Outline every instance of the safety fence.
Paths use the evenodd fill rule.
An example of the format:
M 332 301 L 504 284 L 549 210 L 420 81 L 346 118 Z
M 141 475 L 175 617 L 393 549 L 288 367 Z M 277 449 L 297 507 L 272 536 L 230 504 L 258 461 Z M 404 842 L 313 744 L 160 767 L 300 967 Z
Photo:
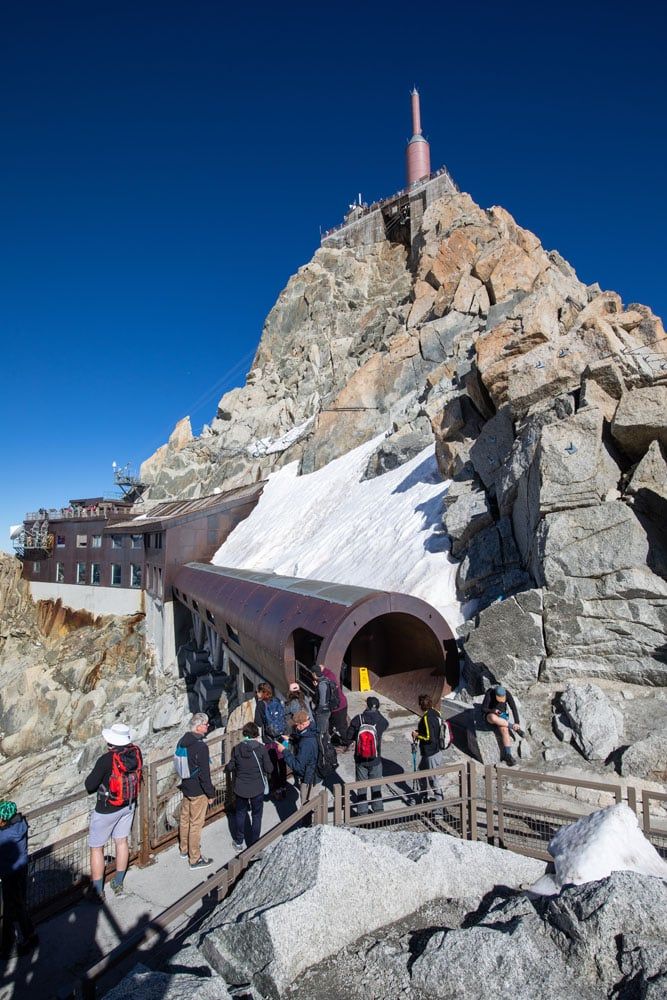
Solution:
M 105 975 L 118 969 L 125 963 L 136 961 L 136 952 L 156 944 L 162 947 L 173 934 L 175 924 L 181 934 L 192 931 L 198 920 L 227 896 L 240 876 L 255 859 L 271 844 L 298 826 L 326 824 L 328 816 L 328 793 L 322 790 L 283 821 L 275 826 L 256 842 L 169 907 L 125 939 L 79 979 L 71 995 L 86 1000 L 91 1000 L 100 994 L 98 985 Z M 200 911 L 191 912 L 199 905 Z
M 471 761 L 462 761 L 423 772 L 410 772 L 341 784 L 334 787 L 333 823 L 381 830 L 403 829 L 440 831 L 471 840 L 484 840 L 490 844 L 549 861 L 548 843 L 559 830 L 595 810 L 624 801 L 637 816 L 640 828 L 662 857 L 667 859 L 667 794 L 613 782 L 605 782 L 513 769 L 495 765 L 481 766 Z
M 28 872 L 28 905 L 35 916 L 40 919 L 71 903 L 82 893 L 87 883 L 89 870 L 88 827 L 90 813 L 95 800 L 84 791 L 33 810 L 25 815 L 30 827 L 31 850 Z M 142 784 L 136 807 L 137 813 L 130 840 L 130 861 L 143 866 L 152 863 L 154 855 L 170 846 L 177 840 L 181 795 L 178 789 L 179 779 L 173 768 L 173 758 L 171 754 L 145 764 Z M 225 802 L 229 792 L 226 769 L 233 747 L 242 739 L 240 730 L 211 736 L 208 742 L 211 761 L 211 775 L 216 794 L 214 802 L 207 811 L 206 823 L 214 822 L 225 810 Z M 113 870 L 110 842 L 105 849 L 109 871 Z

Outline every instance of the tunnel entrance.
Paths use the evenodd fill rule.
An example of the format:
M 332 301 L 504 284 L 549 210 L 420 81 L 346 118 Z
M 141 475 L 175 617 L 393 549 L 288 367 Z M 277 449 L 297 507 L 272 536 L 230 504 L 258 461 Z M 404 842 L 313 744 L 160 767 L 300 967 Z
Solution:
M 358 690 L 358 668 L 365 667 L 368 671 L 372 688 L 379 693 L 383 693 L 402 704 L 415 703 L 419 694 L 426 693 L 438 700 L 443 692 L 443 679 L 447 681 L 445 691 L 452 689 L 454 678 L 446 667 L 446 651 L 436 635 L 423 620 L 404 612 L 392 612 L 377 617 L 366 623 L 350 642 L 344 657 L 344 672 L 350 674 L 350 686 Z
M 296 680 L 305 688 L 310 691 L 314 691 L 311 672 L 317 662 L 320 647 L 323 640 L 321 636 L 302 628 L 298 628 L 292 633 L 293 653 L 296 671 Z

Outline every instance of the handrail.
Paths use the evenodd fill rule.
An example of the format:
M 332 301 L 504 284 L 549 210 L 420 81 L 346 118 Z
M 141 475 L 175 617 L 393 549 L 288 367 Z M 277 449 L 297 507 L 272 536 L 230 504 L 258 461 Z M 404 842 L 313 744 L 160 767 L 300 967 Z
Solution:
M 107 972 L 116 967 L 143 944 L 165 932 L 174 921 L 185 914 L 194 905 L 210 895 L 215 894 L 217 903 L 225 898 L 239 877 L 263 850 L 311 815 L 315 824 L 325 824 L 327 813 L 327 791 L 323 790 L 294 813 L 263 835 L 258 841 L 186 894 L 119 944 L 109 953 L 81 976 L 77 984 L 77 994 L 86 1000 L 96 997 L 95 984 Z

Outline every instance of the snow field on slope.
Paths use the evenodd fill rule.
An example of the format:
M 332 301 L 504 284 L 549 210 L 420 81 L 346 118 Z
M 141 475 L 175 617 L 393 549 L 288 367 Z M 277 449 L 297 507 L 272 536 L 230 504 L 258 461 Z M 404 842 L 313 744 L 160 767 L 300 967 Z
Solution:
M 449 484 L 440 478 L 432 446 L 401 467 L 371 480 L 360 481 L 369 458 L 383 434 L 308 475 L 298 476 L 296 461 L 271 475 L 254 512 L 236 528 L 211 560 L 215 565 L 260 570 L 274 573 L 405 593 L 425 600 L 441 612 L 452 628 L 462 621 L 455 585 L 456 563 L 449 557 L 449 542 L 442 525 L 443 498 Z

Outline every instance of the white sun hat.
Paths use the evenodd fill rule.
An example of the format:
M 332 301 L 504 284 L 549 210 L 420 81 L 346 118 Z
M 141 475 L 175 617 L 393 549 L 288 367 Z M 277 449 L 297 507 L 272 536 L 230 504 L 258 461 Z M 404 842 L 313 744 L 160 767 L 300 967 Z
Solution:
M 121 723 L 114 723 L 110 728 L 102 730 L 102 736 L 107 743 L 113 746 L 123 746 L 128 745 L 131 741 L 131 731 L 129 727 Z

